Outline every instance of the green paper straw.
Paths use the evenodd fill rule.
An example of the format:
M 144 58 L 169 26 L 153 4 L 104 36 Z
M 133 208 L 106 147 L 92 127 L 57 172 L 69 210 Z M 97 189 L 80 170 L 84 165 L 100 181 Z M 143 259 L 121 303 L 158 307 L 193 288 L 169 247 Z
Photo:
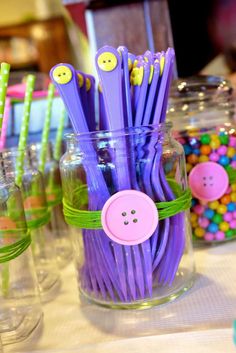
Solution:
M 8 63 L 3 63 L 5 62 L 1 63 L 1 72 L 0 91 L 0 130 L 2 129 L 3 117 L 4 113 L 5 101 L 7 89 L 8 82 L 9 78 L 10 66 Z
M 54 159 L 58 161 L 60 159 L 61 153 L 61 146 L 63 135 L 65 120 L 66 113 L 65 108 L 63 105 L 61 112 L 60 119 L 59 118 L 59 123 L 56 136 L 54 151 Z
M 35 81 L 35 76 L 33 75 L 28 75 L 26 81 L 26 90 L 25 94 L 24 103 L 23 117 L 22 121 L 20 134 L 18 148 L 19 151 L 16 162 L 16 179 L 15 181 L 18 186 L 21 186 L 23 174 L 24 172 L 24 152 L 26 148 L 28 135 L 30 116 L 30 112 Z
M 55 89 L 55 87 L 51 82 L 48 87 L 47 106 L 45 119 L 41 143 L 41 148 L 39 160 L 39 169 L 43 174 L 45 170 L 46 159 L 47 155 L 47 148 L 49 135 L 51 119 L 52 107 L 53 100 Z

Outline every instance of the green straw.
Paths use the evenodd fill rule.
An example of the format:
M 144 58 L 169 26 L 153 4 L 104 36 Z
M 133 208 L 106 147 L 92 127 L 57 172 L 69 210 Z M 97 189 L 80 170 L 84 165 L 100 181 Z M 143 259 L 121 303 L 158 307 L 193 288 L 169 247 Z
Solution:
M 15 181 L 18 186 L 21 186 L 23 174 L 24 172 L 24 154 L 27 144 L 30 116 L 30 112 L 35 81 L 35 76 L 33 75 L 28 75 L 26 81 L 26 88 L 24 102 L 24 108 L 20 134 L 18 148 L 19 153 L 18 154 L 16 162 L 16 179 Z
M 63 106 L 61 111 L 60 120 L 59 118 L 59 123 L 56 136 L 54 151 L 54 159 L 58 161 L 59 161 L 61 154 L 61 146 L 63 135 L 65 120 L 66 113 L 64 105 Z
M 7 91 L 7 87 L 9 78 L 10 66 L 8 63 L 3 62 L 2 64 L 1 62 L 1 71 L 0 92 L 0 130 L 2 129 L 3 117 L 4 116 L 5 100 Z
M 51 82 L 48 87 L 47 106 L 45 119 L 43 131 L 42 135 L 41 148 L 39 160 L 39 169 L 43 174 L 45 170 L 46 159 L 47 155 L 47 150 L 49 134 L 51 121 L 52 106 L 55 89 L 55 87 Z

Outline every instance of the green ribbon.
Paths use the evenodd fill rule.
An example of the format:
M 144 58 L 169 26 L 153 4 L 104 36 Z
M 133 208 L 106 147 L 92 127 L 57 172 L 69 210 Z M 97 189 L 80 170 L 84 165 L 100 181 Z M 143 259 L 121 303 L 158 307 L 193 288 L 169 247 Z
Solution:
M 189 188 L 184 191 L 181 190 L 181 188 L 175 181 L 168 179 L 169 184 L 175 195 L 176 199 L 171 201 L 161 202 L 154 203 L 158 209 L 159 219 L 160 220 L 171 217 L 188 209 L 191 207 L 191 203 L 192 197 L 191 192 Z M 65 218 L 66 222 L 70 225 L 78 227 L 84 229 L 102 229 L 101 216 L 101 211 L 92 211 L 77 209 L 74 208 L 68 204 L 65 198 L 63 198 L 63 211 Z M 83 185 L 80 193 L 82 194 L 86 191 Z
M 59 205 L 62 201 L 62 192 L 61 188 L 55 188 L 49 191 L 47 191 L 47 198 L 49 194 L 50 195 L 54 195 L 55 197 L 55 199 L 53 200 L 47 200 L 48 207 L 53 207 Z
M 30 231 L 28 231 L 24 229 L 16 229 L 14 230 L 1 230 L 0 233 L 0 239 L 8 238 L 10 234 L 19 234 L 19 232 L 25 231 L 25 235 L 19 240 L 11 244 L 1 247 L 0 248 L 0 263 L 3 263 L 8 262 L 16 258 L 22 254 L 30 245 L 31 244 L 31 240 Z
M 27 225 L 30 230 L 38 229 L 39 228 L 47 224 L 50 220 L 51 215 L 50 212 L 46 211 L 47 212 L 43 211 L 45 212 L 39 217 L 35 219 L 28 219 L 28 212 L 30 213 L 34 213 L 35 211 L 34 209 L 33 212 L 27 211 L 26 210 Z M 39 208 L 38 212 L 40 210 Z

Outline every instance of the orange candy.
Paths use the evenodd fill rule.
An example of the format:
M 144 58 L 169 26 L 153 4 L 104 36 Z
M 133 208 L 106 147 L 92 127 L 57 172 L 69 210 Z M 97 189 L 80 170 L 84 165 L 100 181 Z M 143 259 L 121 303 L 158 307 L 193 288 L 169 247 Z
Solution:
M 221 204 L 227 205 L 227 204 L 231 202 L 231 198 L 229 194 L 227 194 L 223 196 L 220 200 Z
M 27 209 L 35 208 L 39 208 L 44 206 L 44 201 L 42 197 L 40 196 L 31 196 L 27 197 L 24 201 L 24 208 Z
M 211 147 L 208 145 L 202 145 L 200 148 L 201 154 L 204 155 L 209 155 L 211 152 Z
M 194 165 L 198 163 L 198 156 L 194 154 L 190 154 L 187 158 L 187 162 L 190 164 Z
M 16 226 L 15 222 L 14 222 L 8 217 L 3 216 L 1 217 L 0 218 L 0 230 L 9 230 L 16 229 Z

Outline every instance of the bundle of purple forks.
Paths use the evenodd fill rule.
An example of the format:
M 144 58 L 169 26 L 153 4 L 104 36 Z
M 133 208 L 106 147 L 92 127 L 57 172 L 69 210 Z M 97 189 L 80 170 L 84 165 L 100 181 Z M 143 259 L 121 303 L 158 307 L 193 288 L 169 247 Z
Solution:
M 155 202 L 168 202 L 176 198 L 166 178 L 162 160 L 165 122 L 168 94 L 171 82 L 174 62 L 174 50 L 170 48 L 165 52 L 155 53 L 148 51 L 138 56 L 129 53 L 126 47 L 115 48 L 106 45 L 98 51 L 95 59 L 99 80 L 98 94 L 99 106 L 99 131 L 95 132 L 96 128 L 95 107 L 95 79 L 90 75 L 77 71 L 70 64 L 60 64 L 53 67 L 50 74 L 66 106 L 75 134 L 76 145 L 85 158 L 83 164 L 88 194 L 88 211 L 100 211 L 113 194 L 133 190 L 144 193 Z M 160 220 L 152 235 L 145 241 L 130 244 L 112 241 L 102 229 L 83 229 L 84 258 L 80 271 L 82 291 L 92 298 L 105 302 L 132 303 L 153 297 L 153 287 L 170 288 L 174 282 L 185 245 L 184 211 L 173 216 Z M 100 146 L 104 144 L 107 154 L 103 157 L 110 169 L 98 168 L 98 162 L 102 157 L 95 140 L 99 141 Z M 70 188 L 70 180 L 66 179 L 66 197 L 72 202 L 70 197 L 75 191 L 76 185 Z M 133 222 L 138 222 L 138 218 L 133 218 Z M 121 216 L 127 216 L 124 211 Z M 107 130 L 104 134 L 101 130 Z M 66 167 L 62 164 L 62 169 Z

